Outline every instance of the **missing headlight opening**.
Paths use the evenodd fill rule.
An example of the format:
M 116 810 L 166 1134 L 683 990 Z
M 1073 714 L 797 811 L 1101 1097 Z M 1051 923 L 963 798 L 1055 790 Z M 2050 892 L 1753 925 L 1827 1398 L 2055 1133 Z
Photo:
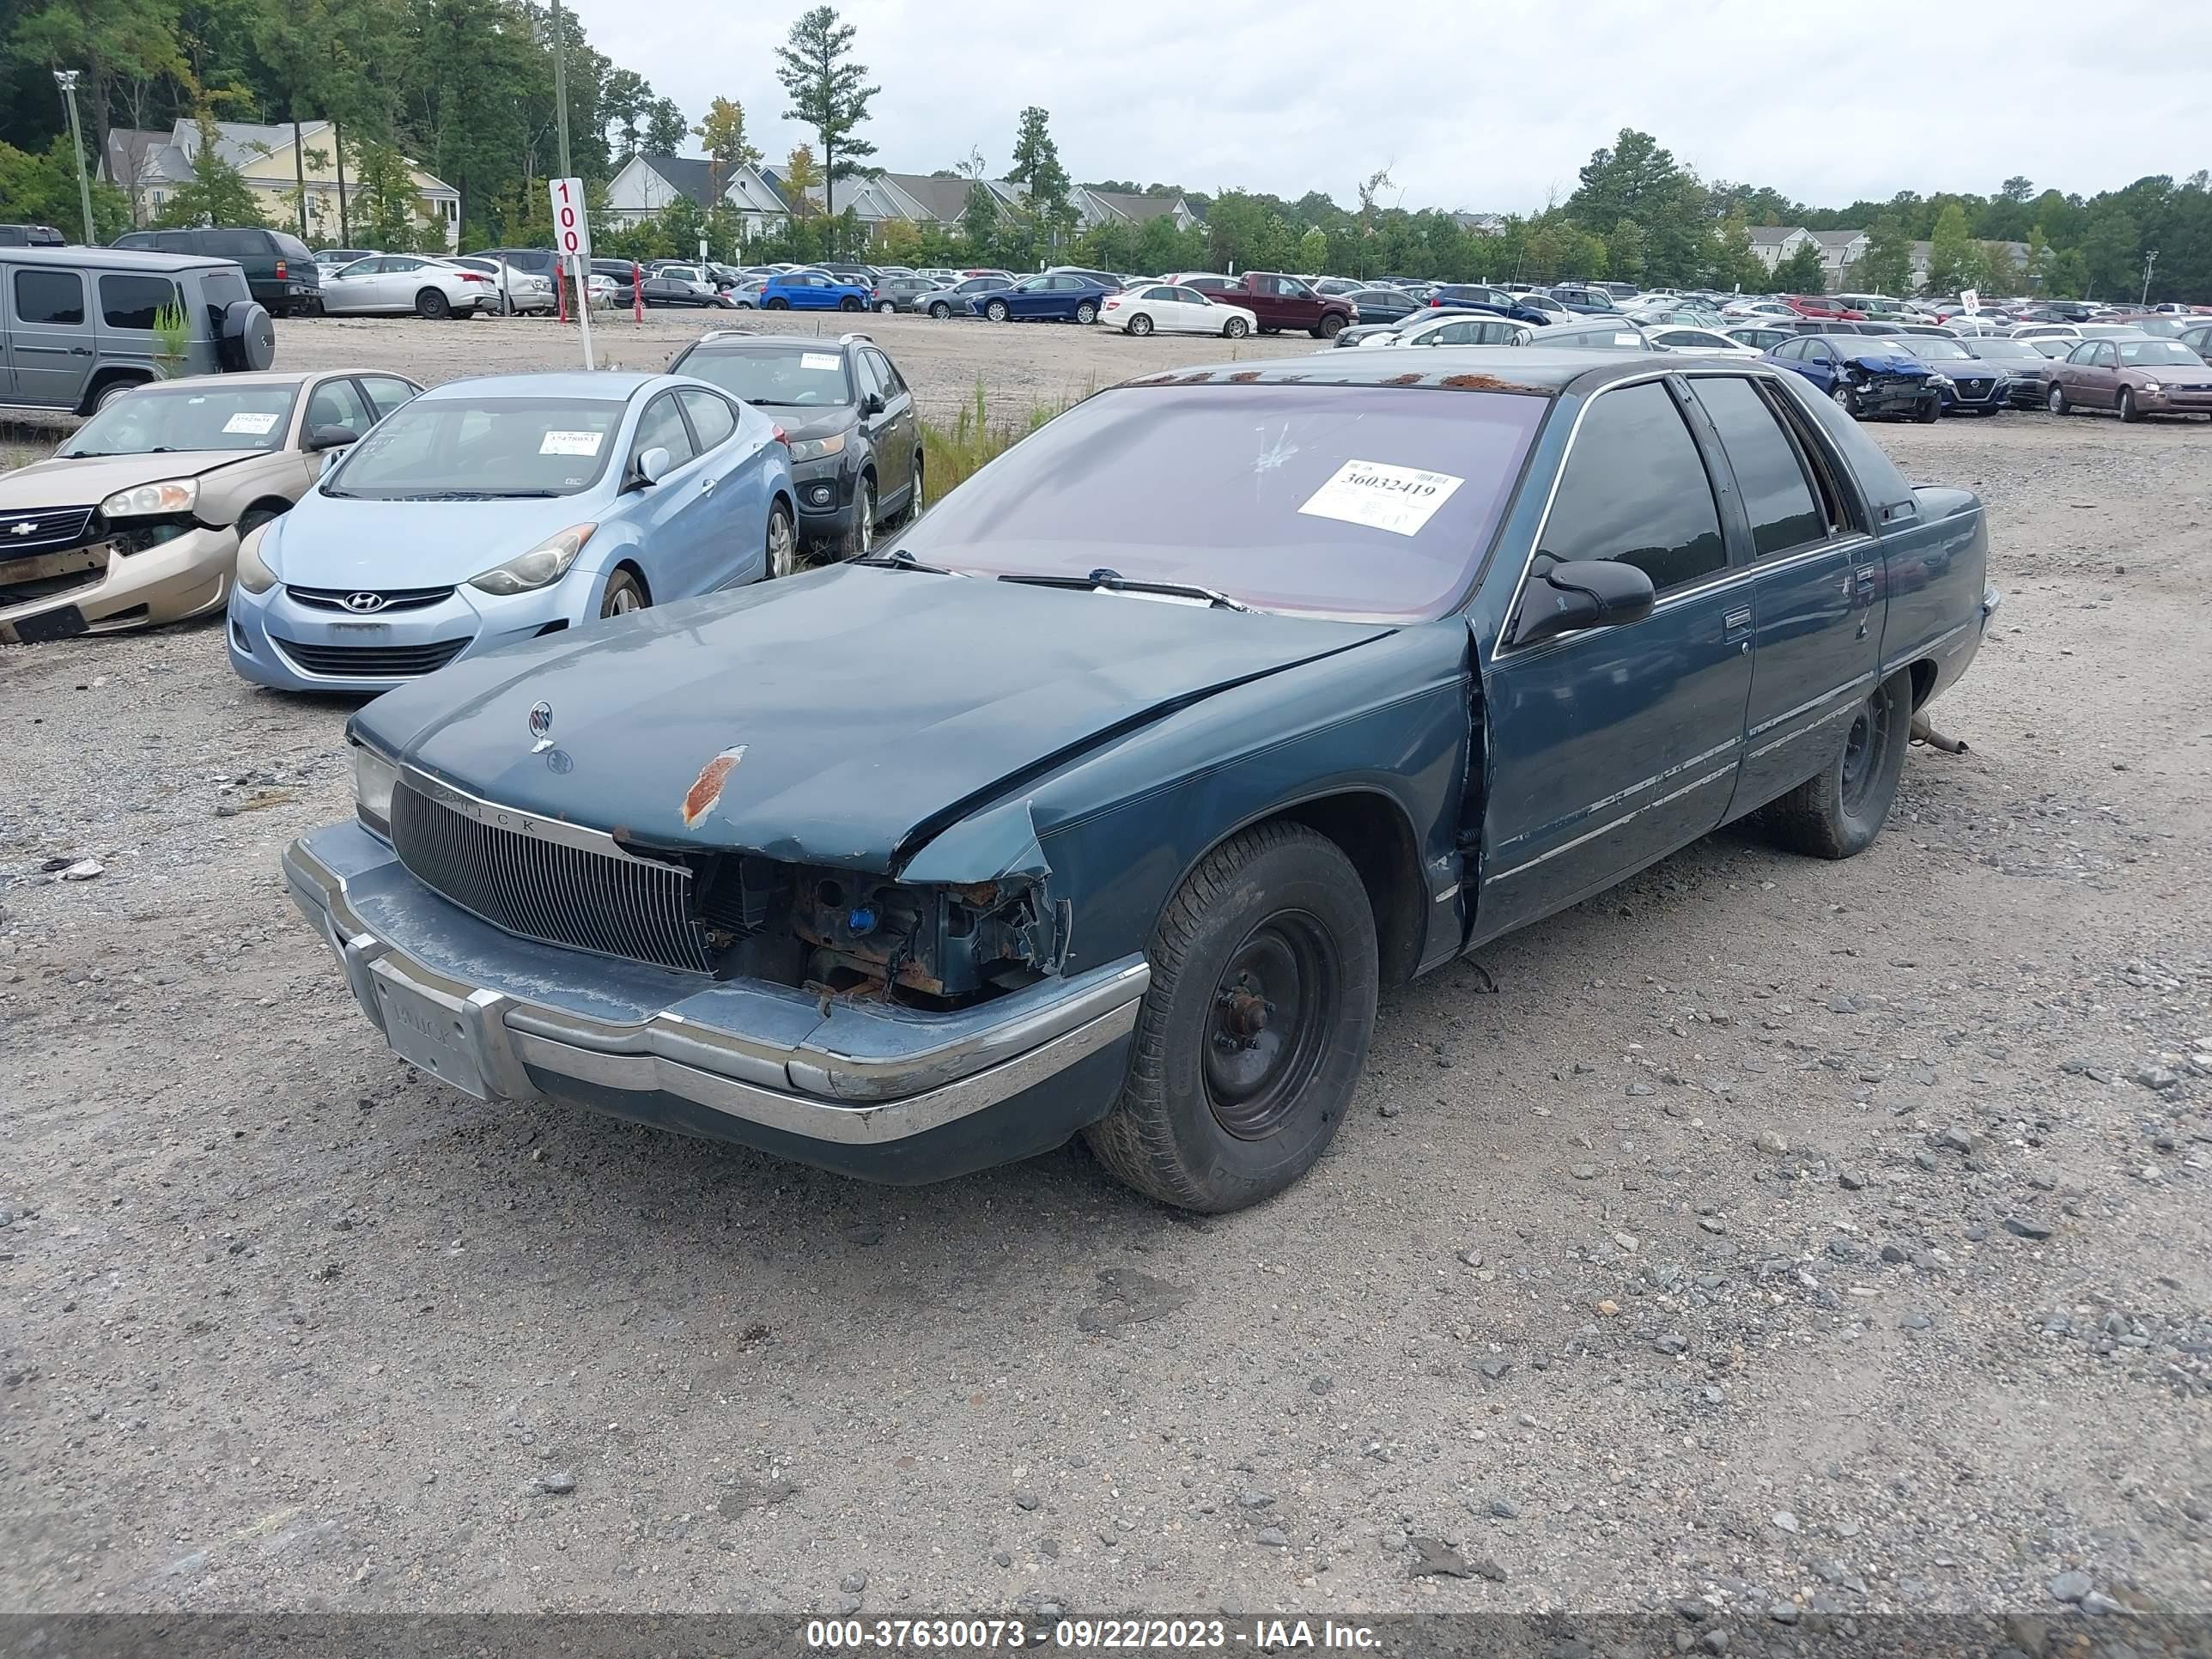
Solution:
M 1053 956 L 1054 926 L 1035 886 L 1010 882 L 945 886 L 903 884 L 886 877 L 842 869 L 795 866 L 734 854 L 719 860 L 700 884 L 699 909 L 723 975 L 758 978 L 830 995 L 878 999 L 938 1012 L 965 1007 L 1035 981 L 1048 969 Z

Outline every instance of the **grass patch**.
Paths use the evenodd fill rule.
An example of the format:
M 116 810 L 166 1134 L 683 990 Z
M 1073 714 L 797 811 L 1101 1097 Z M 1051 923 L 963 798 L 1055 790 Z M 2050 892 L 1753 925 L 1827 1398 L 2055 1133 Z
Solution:
M 1057 403 L 1036 404 L 1020 414 L 994 413 L 988 404 L 985 387 L 979 376 L 971 402 L 963 404 L 950 425 L 923 416 L 921 424 L 928 495 L 940 500 L 999 454 L 1088 396 L 1094 386 L 1065 397 Z

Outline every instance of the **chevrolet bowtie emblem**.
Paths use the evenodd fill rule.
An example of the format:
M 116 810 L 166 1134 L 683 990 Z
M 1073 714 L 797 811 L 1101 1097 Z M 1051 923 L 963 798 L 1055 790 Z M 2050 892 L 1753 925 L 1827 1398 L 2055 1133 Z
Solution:
M 19 521 L 12 526 L 12 533 L 18 537 L 27 536 L 34 532 L 37 527 L 33 521 Z

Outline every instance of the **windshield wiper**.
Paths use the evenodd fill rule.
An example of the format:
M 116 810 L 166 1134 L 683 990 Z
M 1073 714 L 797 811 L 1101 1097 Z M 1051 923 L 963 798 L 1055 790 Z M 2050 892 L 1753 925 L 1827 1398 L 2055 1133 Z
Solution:
M 921 562 L 908 551 L 899 550 L 883 555 L 869 555 L 847 561 L 850 564 L 881 568 L 906 569 L 925 574 L 962 575 L 966 574 L 945 568 Z
M 1073 589 L 1156 594 L 1205 600 L 1212 606 L 1249 612 L 1252 608 L 1218 590 L 1191 584 L 1128 579 L 1109 568 L 1099 568 L 1081 577 L 1015 574 L 1001 574 L 997 580 L 1009 582 Z

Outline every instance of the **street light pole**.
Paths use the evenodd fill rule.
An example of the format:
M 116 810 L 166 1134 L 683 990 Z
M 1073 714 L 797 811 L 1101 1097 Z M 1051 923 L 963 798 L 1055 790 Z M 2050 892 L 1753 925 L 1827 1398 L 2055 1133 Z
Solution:
M 2154 248 L 2147 251 L 2141 300 L 2138 304 L 2148 306 L 2148 292 L 2155 263 L 2160 252 Z
M 566 99 L 564 30 L 561 0 L 550 0 L 553 41 L 558 154 L 561 178 L 571 177 L 568 121 Z
M 85 246 L 96 246 L 88 173 L 76 105 L 74 94 L 80 71 L 58 69 L 53 71 L 55 80 L 64 95 L 76 157 Z

